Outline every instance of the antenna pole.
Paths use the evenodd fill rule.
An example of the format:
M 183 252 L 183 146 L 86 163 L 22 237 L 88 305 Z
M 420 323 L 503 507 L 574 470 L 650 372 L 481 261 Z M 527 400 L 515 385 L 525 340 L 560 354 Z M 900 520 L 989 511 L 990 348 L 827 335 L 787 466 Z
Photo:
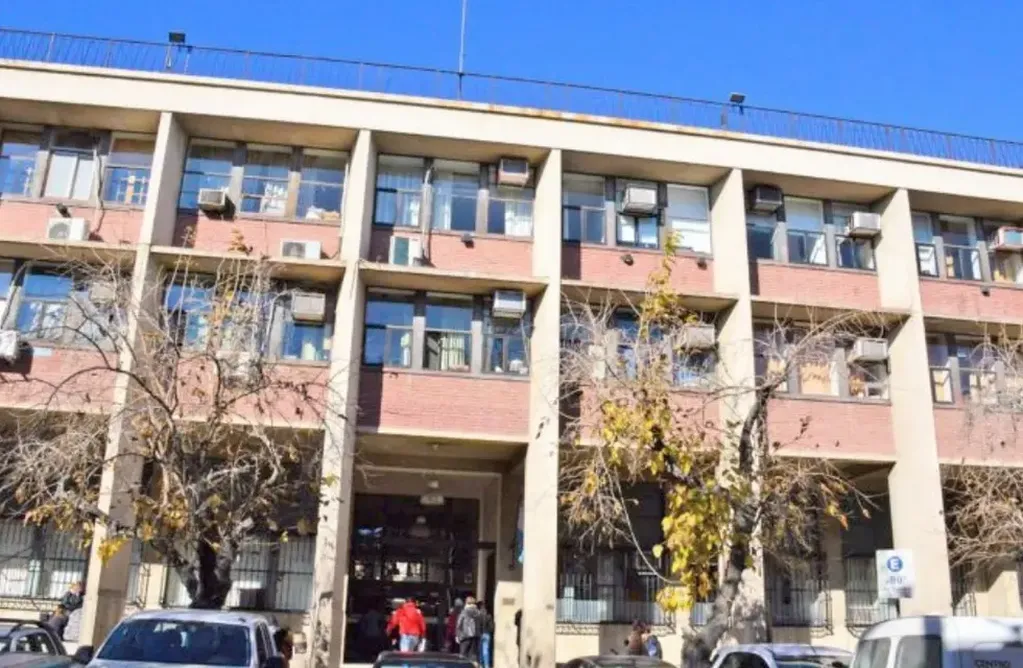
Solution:
M 458 66 L 458 99 L 462 99 L 462 88 L 464 73 L 465 43 L 466 18 L 467 10 L 467 4 L 468 0 L 462 0 L 461 7 L 461 17 L 460 40 Z

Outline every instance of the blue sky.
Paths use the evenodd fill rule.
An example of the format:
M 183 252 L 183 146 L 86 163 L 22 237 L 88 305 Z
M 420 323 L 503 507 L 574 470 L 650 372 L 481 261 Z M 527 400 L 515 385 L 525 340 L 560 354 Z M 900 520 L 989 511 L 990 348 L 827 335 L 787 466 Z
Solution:
M 744 91 L 750 104 L 1012 139 L 1023 139 L 1023 72 L 1019 33 L 1023 20 L 1023 3 L 1018 0 L 857 0 L 849 3 L 824 0 L 469 0 L 466 70 L 560 80 L 719 100 L 733 91 Z M 0 26 L 163 41 L 170 29 L 185 30 L 190 43 L 449 68 L 457 66 L 460 0 L 181 0 L 133 3 L 122 0 L 0 0 Z

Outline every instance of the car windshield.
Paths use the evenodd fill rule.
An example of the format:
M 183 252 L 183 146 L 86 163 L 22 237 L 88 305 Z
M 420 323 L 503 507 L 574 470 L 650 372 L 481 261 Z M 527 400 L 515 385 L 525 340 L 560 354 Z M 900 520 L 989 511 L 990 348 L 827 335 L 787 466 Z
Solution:
M 170 664 L 198 664 L 216 666 L 245 666 L 249 665 L 250 649 L 249 635 L 246 627 L 238 625 L 191 621 L 151 619 L 140 619 L 123 622 L 113 631 L 99 652 L 97 659 L 115 661 L 134 661 Z
M 849 667 L 850 662 L 850 658 L 835 656 L 807 656 L 803 657 L 787 657 L 783 659 L 776 659 L 775 662 L 778 668 L 835 668 L 839 666 Z

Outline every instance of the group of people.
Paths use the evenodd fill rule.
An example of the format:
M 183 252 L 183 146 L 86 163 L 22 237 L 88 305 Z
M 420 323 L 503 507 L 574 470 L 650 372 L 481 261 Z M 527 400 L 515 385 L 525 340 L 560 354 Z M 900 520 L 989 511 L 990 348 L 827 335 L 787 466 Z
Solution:
M 485 604 L 468 595 L 464 602 L 457 598 L 445 622 L 444 650 L 455 653 L 478 662 L 484 668 L 492 666 L 492 641 L 494 630 L 493 617 L 487 612 Z M 422 652 L 427 650 L 427 632 L 425 619 L 415 600 L 410 597 L 392 613 L 385 630 L 387 637 L 397 635 L 398 650 L 405 652 Z
M 80 580 L 71 584 L 68 590 L 61 598 L 53 613 L 47 618 L 45 622 L 58 638 L 65 640 L 65 633 L 72 614 L 83 607 L 83 601 L 84 585 Z
M 625 643 L 627 654 L 637 656 L 648 656 L 658 658 L 663 658 L 662 650 L 659 640 L 653 633 L 649 625 L 642 621 L 636 620 L 633 624 L 632 629 Z

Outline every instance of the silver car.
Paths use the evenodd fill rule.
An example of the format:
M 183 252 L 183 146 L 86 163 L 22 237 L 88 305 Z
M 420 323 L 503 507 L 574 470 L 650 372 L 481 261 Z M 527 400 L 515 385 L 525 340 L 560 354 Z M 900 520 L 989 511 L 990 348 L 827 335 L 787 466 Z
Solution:
M 283 662 L 274 643 L 268 619 L 256 614 L 222 611 L 182 610 L 155 610 L 137 613 L 121 621 L 96 651 L 87 646 L 79 648 L 74 657 L 77 662 L 87 664 L 89 668 L 123 668 L 201 666 L 228 668 L 283 668 Z
M 852 659 L 852 653 L 838 648 L 805 644 L 766 643 L 726 646 L 716 651 L 712 658 L 712 668 L 848 668 Z

